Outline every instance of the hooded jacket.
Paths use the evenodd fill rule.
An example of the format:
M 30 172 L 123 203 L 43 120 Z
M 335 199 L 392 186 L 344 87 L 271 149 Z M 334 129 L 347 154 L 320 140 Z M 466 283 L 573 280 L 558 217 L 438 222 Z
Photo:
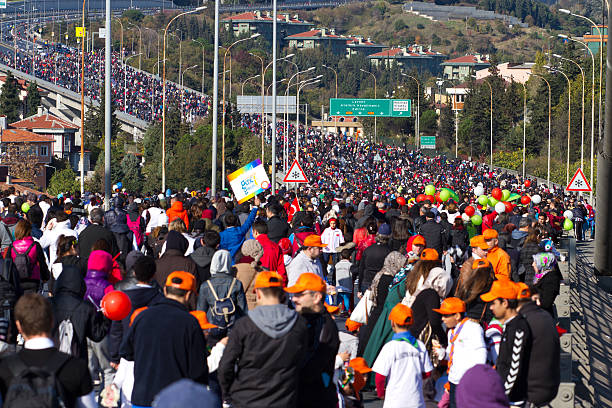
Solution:
M 120 348 L 124 335 L 128 332 L 131 316 L 134 310 L 154 304 L 164 298 L 158 286 L 155 285 L 150 287 L 140 286 L 125 290 L 124 293 L 127 295 L 131 302 L 131 311 L 126 318 L 120 321 L 112 321 L 109 334 L 109 344 L 110 362 L 119 363 L 120 359 Z
M 10 246 L 14 239 L 15 228 L 17 223 L 20 219 L 14 214 L 7 214 L 0 222 L 0 241 L 1 251 Z
M 254 207 L 251 211 L 246 221 L 240 226 L 228 227 L 219 234 L 221 239 L 219 249 L 225 249 L 229 251 L 233 260 L 234 258 L 244 242 L 246 233 L 249 231 L 256 217 L 258 208 Z
M 196 264 L 191 258 L 184 256 L 188 246 L 187 240 L 179 233 L 175 231 L 169 231 L 166 240 L 166 250 L 162 256 L 156 260 L 156 272 L 154 276 L 155 279 L 161 287 L 165 286 L 166 279 L 173 271 L 185 271 L 191 273 L 198 279 L 198 272 Z
M 210 267 L 211 278 L 209 280 L 218 298 L 222 299 L 226 297 L 230 297 L 234 303 L 236 310 L 236 318 L 244 316 L 248 309 L 244 290 L 241 282 L 236 278 L 232 272 L 230 253 L 226 250 L 218 250 L 213 256 Z M 215 303 L 216 299 L 207 282 L 204 282 L 200 285 L 197 305 L 197 309 L 207 312 L 207 316 L 210 322 L 212 318 L 211 308 Z M 231 294 L 227 294 L 234 279 L 236 279 Z
M 210 271 L 210 266 L 212 258 L 216 250 L 205 246 L 201 246 L 191 253 L 189 257 L 194 261 L 197 267 L 199 282 L 200 283 L 210 279 L 211 276 Z
M 9 252 L 14 262 L 18 254 L 25 254 L 29 247 L 31 249 L 27 252 L 27 256 L 32 267 L 30 278 L 21 280 L 21 286 L 22 290 L 27 291 L 31 290 L 35 291 L 38 289 L 40 281 L 49 281 L 50 275 L 44 253 L 39 243 L 35 241 L 30 235 L 20 240 L 13 242 L 13 250 Z
M 77 232 L 71 229 L 70 219 L 65 221 L 56 223 L 56 225 L 50 230 L 46 229 L 43 234 L 39 242 L 43 249 L 49 248 L 49 264 L 53 264 L 57 257 L 57 243 L 58 239 L 61 235 L 77 237 L 78 236 Z
M 225 398 L 229 399 L 235 408 L 250 407 L 294 407 L 298 405 L 298 384 L 299 368 L 303 361 L 306 350 L 307 329 L 305 320 L 287 306 L 280 305 L 259 306 L 249 312 L 247 317 L 237 321 L 231 333 L 218 369 L 218 378 Z
M 127 215 L 123 216 L 118 216 L 114 223 L 110 226 L 110 230 L 113 234 L 117 243 L 118 248 L 120 253 L 118 260 L 124 265 L 128 253 L 134 249 L 134 233 L 132 232 L 127 224 Z
M 60 323 L 68 318 L 72 322 L 74 330 L 74 340 L 76 345 L 77 357 L 87 360 L 87 338 L 97 342 L 102 340 L 106 335 L 110 326 L 110 321 L 104 317 L 101 311 L 97 311 L 94 305 L 90 302 L 83 299 L 86 291 L 86 286 L 81 273 L 77 267 L 66 265 L 58 278 L 55 285 L 54 295 L 51 299 L 55 321 L 54 328 L 54 334 L 57 335 L 57 331 Z
M 168 217 L 168 223 L 172 222 L 174 219 L 179 218 L 183 220 L 187 229 L 189 228 L 189 221 L 188 217 L 187 212 L 183 207 L 183 202 L 176 200 L 172 205 L 166 212 L 166 214 Z
M 107 228 L 98 224 L 90 224 L 78 235 L 79 247 L 79 256 L 87 262 L 92 247 L 97 240 L 104 239 L 110 245 L 110 252 L 113 257 L 119 253 L 119 249 L 114 234 Z

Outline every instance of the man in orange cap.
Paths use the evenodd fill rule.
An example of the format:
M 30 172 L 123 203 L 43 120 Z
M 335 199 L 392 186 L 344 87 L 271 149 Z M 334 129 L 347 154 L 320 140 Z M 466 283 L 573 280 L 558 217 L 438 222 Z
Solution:
M 299 367 L 305 356 L 307 345 L 307 331 L 306 322 L 293 310 L 284 305 L 283 277 L 275 271 L 263 271 L 256 276 L 254 288 L 258 305 L 249 312 L 247 317 L 238 320 L 230 334 L 229 339 L 218 368 L 218 377 L 224 398 L 236 408 L 247 407 L 294 407 L 298 405 L 298 389 Z
M 388 318 L 391 322 L 391 326 L 394 332 L 392 339 L 384 345 L 371 369 L 376 373 L 376 385 L 379 398 L 385 398 L 384 407 L 424 407 L 424 399 L 422 390 L 423 378 L 427 378 L 433 369 L 427 350 L 424 344 L 410 333 L 409 329 L 414 320 L 412 310 L 406 305 L 399 303 L 391 311 Z
M 208 375 L 206 342 L 198 321 L 188 312 L 188 304 L 195 290 L 195 277 L 186 271 L 173 271 L 166 279 L 164 290 L 165 298 L 151 305 L 134 319 L 122 344 L 120 353 L 121 357 L 129 361 L 134 361 L 134 384 L 131 401 L 134 406 L 150 407 L 155 396 L 168 385 L 183 378 L 187 378 L 203 384 L 208 384 Z
M 291 295 L 296 311 L 306 320 L 308 329 L 306 351 L 306 360 L 300 373 L 299 386 L 298 407 L 335 407 L 337 403 L 336 387 L 334 383 L 335 360 L 340 344 L 337 326 L 325 308 L 324 302 L 327 287 L 323 279 L 317 274 L 307 272 L 301 274 L 293 286 L 288 287 L 284 290 Z
M 507 279 L 494 281 L 490 291 L 480 296 L 484 302 L 490 303 L 490 308 L 495 316 L 504 326 L 504 330 L 499 348 L 499 353 L 496 363 L 496 369 L 504 383 L 505 392 L 511 402 L 511 405 L 523 406 L 528 398 L 528 366 L 531 352 L 532 342 L 531 331 L 527 322 L 522 315 L 518 313 L 518 301 L 521 291 L 517 284 Z
M 482 327 L 477 323 L 469 318 L 465 317 L 466 307 L 465 303 L 461 299 L 454 297 L 449 297 L 442 302 L 441 307 L 433 310 L 441 315 L 443 323 L 450 329 L 447 334 L 448 338 L 448 345 L 446 349 L 442 348 L 436 340 L 434 340 L 434 350 L 439 360 L 448 359 L 448 380 L 450 385 L 449 394 L 450 407 L 455 407 L 455 394 L 456 388 L 466 371 L 478 364 L 482 364 L 486 363 L 487 351 Z
M 492 228 L 488 228 L 483 233 L 483 237 L 488 247 L 487 255 L 487 259 L 491 262 L 497 279 L 510 279 L 511 273 L 511 265 L 510 256 L 505 251 L 498 247 L 498 232 Z
M 296 255 L 287 268 L 288 281 L 288 285 L 294 285 L 301 274 L 306 272 L 313 273 L 324 279 L 324 271 L 319 260 L 319 257 L 323 248 L 328 245 L 323 244 L 319 235 L 313 234 L 306 237 L 303 242 L 300 252 Z

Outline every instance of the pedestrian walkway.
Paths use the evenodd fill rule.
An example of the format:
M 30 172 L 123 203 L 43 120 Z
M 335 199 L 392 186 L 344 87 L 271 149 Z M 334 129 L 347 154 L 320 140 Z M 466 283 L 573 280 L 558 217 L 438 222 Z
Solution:
M 612 311 L 610 307 L 612 296 L 598 285 L 598 281 L 593 272 L 594 242 L 577 243 L 577 257 L 576 268 L 570 270 L 572 308 L 571 313 L 572 348 L 573 378 L 576 385 L 575 392 L 575 407 L 612 407 L 612 388 L 610 380 L 612 376 L 612 360 L 610 350 L 612 334 Z

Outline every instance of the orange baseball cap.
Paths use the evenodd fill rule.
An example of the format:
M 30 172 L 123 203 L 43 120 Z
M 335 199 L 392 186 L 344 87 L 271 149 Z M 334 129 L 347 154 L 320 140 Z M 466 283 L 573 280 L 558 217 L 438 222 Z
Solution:
M 466 307 L 465 302 L 460 299 L 456 297 L 449 297 L 442 302 L 441 307 L 437 309 L 432 310 L 443 315 L 451 315 L 457 313 L 463 313 L 466 311 Z
M 438 253 L 435 249 L 431 248 L 426 248 L 421 252 L 420 259 L 422 260 L 426 260 L 430 261 L 439 259 Z
M 479 248 L 484 250 L 488 250 L 488 246 L 485 241 L 483 235 L 477 235 L 479 236 L 474 236 L 470 241 L 470 246 L 473 247 L 479 247 Z
M 411 325 L 413 322 L 413 314 L 411 308 L 399 302 L 391 311 L 389 315 L 388 319 L 398 325 L 403 326 Z
M 304 239 L 302 247 L 319 247 L 323 248 L 327 246 L 327 244 L 323 244 L 320 236 L 315 234 L 311 234 Z
M 167 277 L 165 285 L 167 287 L 173 287 L 179 289 L 190 291 L 195 291 L 195 277 L 191 273 L 183 271 L 174 271 Z
M 372 371 L 372 370 L 367 364 L 364 358 L 362 357 L 358 357 L 349 361 L 349 367 L 351 367 L 357 372 L 361 374 L 366 374 Z
M 337 306 L 329 305 L 328 303 L 324 303 L 324 305 L 326 309 L 329 314 L 335 314 L 339 312 L 340 308 L 341 307 Z
M 255 279 L 254 289 L 276 287 L 283 287 L 283 280 L 281 276 L 278 272 L 274 271 L 263 271 L 258 273 Z
M 420 245 L 424 246 L 426 245 L 426 241 L 424 237 L 420 235 L 416 235 L 412 242 L 413 245 Z
M 486 293 L 481 295 L 480 298 L 485 302 L 490 302 L 494 300 L 499 298 L 508 299 L 517 299 L 519 294 L 519 289 L 515 283 L 508 279 L 504 279 L 502 280 L 495 280 L 493 283 L 490 291 Z
M 491 228 L 484 230 L 483 233 L 483 237 L 485 241 L 487 240 L 494 239 L 498 238 L 498 233 L 495 229 Z
M 194 316 L 197 320 L 199 324 L 201 329 L 204 330 L 215 328 L 219 327 L 218 326 L 208 322 L 207 316 L 205 311 L 199 311 L 195 310 L 197 311 L 191 311 L 190 314 Z
M 480 268 L 491 267 L 491 264 L 489 260 L 487 259 L 478 259 L 473 261 L 472 268 L 474 270 L 476 270 Z
M 313 273 L 302 273 L 294 285 L 289 287 L 285 288 L 285 291 L 289 293 L 298 293 L 303 292 L 307 290 L 317 292 L 326 292 L 327 285 L 321 277 Z
M 362 325 L 361 323 L 356 322 L 349 319 L 348 318 L 345 322 L 345 326 L 348 331 L 350 332 L 354 332 L 358 330 Z
M 527 299 L 531 299 L 531 292 L 528 286 L 528 285 L 523 282 L 517 282 L 516 285 L 518 289 L 518 294 L 517 299 L 520 300 Z

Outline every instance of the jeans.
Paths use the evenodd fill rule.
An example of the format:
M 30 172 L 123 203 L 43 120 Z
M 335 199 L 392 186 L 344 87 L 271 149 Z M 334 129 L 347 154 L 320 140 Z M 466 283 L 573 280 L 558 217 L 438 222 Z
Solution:
M 457 385 L 452 383 L 453 382 L 449 382 L 450 387 L 449 394 L 449 407 L 452 408 L 457 408 L 455 396 L 456 394 L 456 389 Z
M 92 378 L 94 379 L 98 378 L 98 373 L 102 371 L 103 377 L 103 388 L 112 383 L 115 373 L 114 369 L 110 366 L 110 362 L 108 348 L 108 337 L 105 337 L 101 342 L 94 342 L 87 338 L 88 352 L 88 360 L 89 369 L 92 374 Z

